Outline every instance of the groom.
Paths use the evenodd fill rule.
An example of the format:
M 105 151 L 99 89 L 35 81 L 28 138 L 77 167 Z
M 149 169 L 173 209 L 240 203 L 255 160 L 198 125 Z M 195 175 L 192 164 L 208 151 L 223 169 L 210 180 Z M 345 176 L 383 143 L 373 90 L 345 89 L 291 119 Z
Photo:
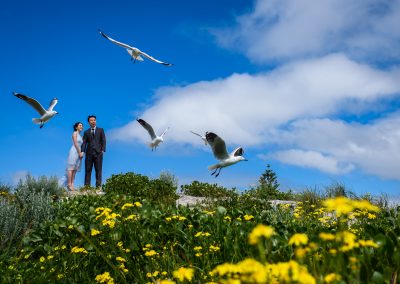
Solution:
M 96 124 L 96 116 L 92 115 L 88 115 L 88 122 L 91 127 L 84 132 L 83 141 L 81 148 L 81 151 L 86 154 L 85 163 L 85 186 L 90 186 L 92 169 L 94 164 L 95 169 L 96 179 L 96 187 L 101 189 L 102 181 L 102 168 L 103 154 L 106 150 L 106 139 L 105 134 L 103 128 L 97 127 Z

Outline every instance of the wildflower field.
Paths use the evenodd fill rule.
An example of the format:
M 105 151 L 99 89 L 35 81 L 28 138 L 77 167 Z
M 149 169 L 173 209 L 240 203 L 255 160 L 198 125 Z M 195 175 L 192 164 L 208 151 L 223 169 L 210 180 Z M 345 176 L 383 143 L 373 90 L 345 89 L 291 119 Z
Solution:
M 342 196 L 324 199 L 313 202 L 306 201 L 274 206 L 256 199 L 249 193 L 230 195 L 216 201 L 193 207 L 178 206 L 170 202 L 161 202 L 167 193 L 174 200 L 175 193 L 162 187 L 147 187 L 147 191 L 164 190 L 162 194 L 150 196 L 141 193 L 142 185 L 132 183 L 124 186 L 130 190 L 114 189 L 106 185 L 106 195 L 85 195 L 48 201 L 54 210 L 51 217 L 44 217 L 42 222 L 28 226 L 19 239 L 7 240 L 8 235 L 1 235 L 0 283 L 257 283 L 399 283 L 400 251 L 400 218 L 397 208 L 381 208 L 364 199 L 352 199 Z M 19 200 L 18 193 L 1 192 L 1 207 L 10 206 Z M 6 226 L 4 219 L 0 223 L 2 233 Z

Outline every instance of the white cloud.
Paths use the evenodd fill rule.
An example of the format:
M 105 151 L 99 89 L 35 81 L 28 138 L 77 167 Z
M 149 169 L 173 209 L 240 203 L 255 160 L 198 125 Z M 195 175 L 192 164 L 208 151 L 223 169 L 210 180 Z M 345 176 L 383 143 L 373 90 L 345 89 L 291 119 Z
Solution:
M 237 18 L 237 24 L 234 28 L 218 29 L 211 30 L 222 46 L 241 50 L 251 59 L 257 62 L 267 62 L 273 60 L 281 60 L 297 58 L 307 56 L 323 55 L 333 52 L 344 52 L 357 58 L 362 58 L 369 62 L 384 59 L 399 59 L 400 53 L 400 0 L 357 0 L 353 1 L 341 0 L 323 0 L 319 1 L 303 0 L 292 1 L 288 0 L 258 0 L 255 4 L 253 11 Z
M 197 138 L 188 131 L 193 130 L 197 132 L 214 131 L 230 143 L 246 146 L 253 145 L 261 145 L 269 140 L 268 134 L 269 130 L 286 124 L 291 121 L 307 117 L 323 117 L 346 110 L 347 113 L 360 112 L 358 104 L 371 106 L 377 99 L 387 97 L 400 92 L 399 70 L 380 71 L 369 66 L 353 62 L 343 55 L 339 54 L 334 54 L 322 58 L 295 62 L 283 66 L 271 72 L 257 75 L 241 74 L 234 74 L 224 79 L 200 82 L 181 87 L 172 87 L 162 88 L 157 91 L 154 105 L 144 110 L 141 117 L 153 125 L 156 132 L 162 132 L 167 126 L 172 127 L 165 137 L 169 142 L 200 144 Z M 148 134 L 135 120 L 118 129 L 114 129 L 110 134 L 111 139 L 129 142 L 149 140 Z M 354 102 L 351 107 L 342 108 L 347 100 Z
M 300 153 L 304 154 L 310 151 L 329 157 L 328 166 L 321 168 L 317 162 L 314 167 L 324 171 L 334 173 L 331 169 L 335 169 L 335 161 L 340 162 L 337 169 L 351 169 L 346 165 L 354 165 L 367 173 L 386 178 L 400 180 L 400 173 L 398 169 L 400 168 L 400 131 L 399 127 L 400 123 L 400 113 L 396 113 L 372 122 L 368 124 L 350 123 L 338 120 L 322 119 L 306 119 L 293 122 L 287 130 L 277 131 L 271 134 L 271 141 L 279 145 L 283 148 L 287 147 L 292 150 L 287 151 L 283 151 L 287 155 L 282 155 L 282 150 L 268 155 L 286 163 L 304 166 L 312 166 L 307 158 L 311 156 L 301 157 Z M 321 164 L 327 164 L 326 161 L 321 161 Z M 296 161 L 290 161 L 290 159 L 299 159 Z M 318 158 L 316 153 L 315 159 L 324 159 Z
M 304 167 L 314 168 L 319 170 L 325 172 L 332 174 L 342 174 L 347 173 L 354 169 L 354 165 L 338 161 L 336 158 L 330 155 L 323 155 L 322 153 L 314 151 L 307 151 L 296 149 L 291 149 L 289 150 L 277 151 L 269 155 L 263 156 L 261 157 L 265 159 L 268 158 L 268 159 L 272 158 L 280 161 L 287 164 Z

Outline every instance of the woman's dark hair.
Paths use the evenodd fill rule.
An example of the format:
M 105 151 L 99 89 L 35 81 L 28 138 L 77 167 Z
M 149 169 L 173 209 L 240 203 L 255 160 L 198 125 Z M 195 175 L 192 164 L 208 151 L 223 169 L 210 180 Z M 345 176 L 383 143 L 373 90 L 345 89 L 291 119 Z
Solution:
M 90 118 L 95 118 L 96 120 L 96 116 L 94 115 L 89 115 L 87 119 L 88 123 Z
M 74 131 L 76 131 L 79 124 L 83 124 L 80 122 L 76 122 L 73 126 Z

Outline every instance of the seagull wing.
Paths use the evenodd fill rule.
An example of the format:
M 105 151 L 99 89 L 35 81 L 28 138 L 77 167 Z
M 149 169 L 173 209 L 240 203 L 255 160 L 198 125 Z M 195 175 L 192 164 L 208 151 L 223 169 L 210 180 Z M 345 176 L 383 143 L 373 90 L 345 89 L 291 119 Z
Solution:
M 172 66 L 173 64 L 165 62 L 163 62 L 159 60 L 158 60 L 151 56 L 147 54 L 142 51 L 140 51 L 141 55 L 142 55 L 147 58 L 153 61 L 166 66 Z
M 189 131 L 195 135 L 199 136 L 199 137 L 203 138 L 203 136 L 199 134 L 192 131 Z
M 209 143 L 212 149 L 214 156 L 219 160 L 223 160 L 229 158 L 224 140 L 214 133 L 210 132 L 207 132 L 206 135 L 207 142 Z
M 42 117 L 46 112 L 46 111 L 38 101 L 32 98 L 25 96 L 25 95 L 14 92 L 14 96 L 15 96 L 23 100 L 33 107 Z
M 162 136 L 169 130 L 169 126 L 168 128 L 166 128 L 162 134 L 161 133 L 160 137 L 164 137 Z
M 243 148 L 241 147 L 239 147 L 237 148 L 231 152 L 230 156 L 243 156 L 244 152 Z
M 151 139 L 155 139 L 157 137 L 152 127 L 152 126 L 142 119 L 137 119 L 137 120 L 148 132 L 151 137 Z
M 50 105 L 48 109 L 48 111 L 52 111 L 55 106 L 58 102 L 58 100 L 59 99 L 55 98 L 50 102 Z
M 125 48 L 133 50 L 137 49 L 133 47 L 121 42 L 115 40 L 111 38 L 105 34 L 101 31 L 99 31 L 100 34 L 107 39 L 113 43 Z

